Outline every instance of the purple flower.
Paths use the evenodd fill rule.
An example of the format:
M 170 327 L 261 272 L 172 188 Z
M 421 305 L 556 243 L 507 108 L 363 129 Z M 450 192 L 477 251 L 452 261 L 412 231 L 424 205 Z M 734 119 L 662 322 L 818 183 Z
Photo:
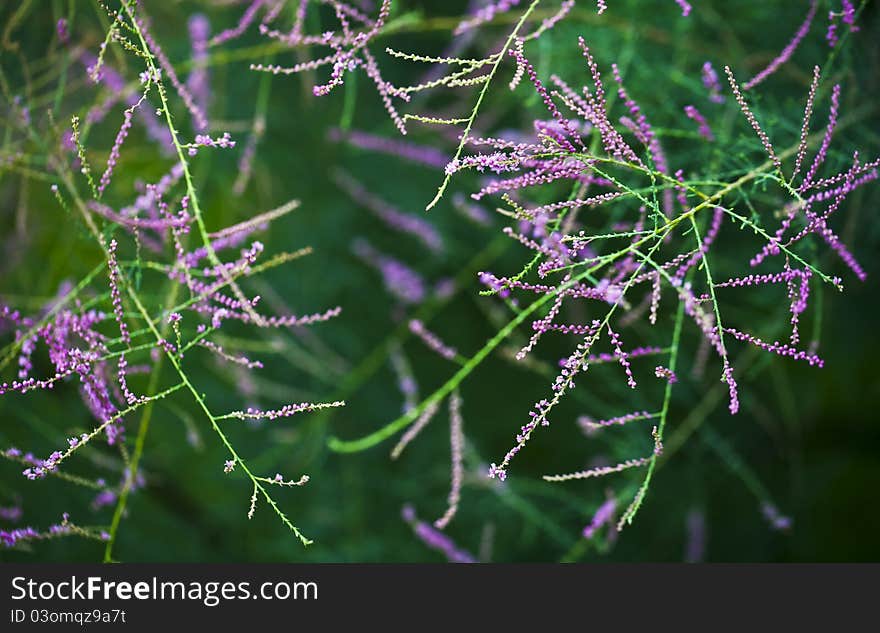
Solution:
M 152 53 L 158 61 L 160 67 L 168 78 L 193 118 L 194 127 L 199 130 L 207 129 L 207 119 L 190 92 L 180 81 L 172 64 L 148 29 L 148 25 L 141 12 L 141 17 L 134 18 L 138 28 Z
M 782 51 L 769 63 L 767 67 L 758 73 L 751 79 L 743 85 L 744 90 L 749 90 L 765 80 L 769 76 L 775 72 L 780 66 L 789 60 L 800 43 L 809 31 L 814 17 L 818 8 L 818 0 L 812 0 L 811 4 L 806 17 L 790 41 Z
M 702 67 L 702 79 L 704 86 L 710 91 L 710 101 L 717 103 L 723 103 L 725 99 L 721 92 L 721 84 L 717 74 L 710 61 L 705 61 Z
M 411 319 L 408 324 L 410 331 L 417 336 L 432 350 L 442 357 L 448 360 L 455 360 L 457 356 L 457 350 L 448 346 L 436 335 L 425 327 L 421 320 Z
M 769 502 L 764 502 L 761 506 L 761 511 L 763 516 L 770 524 L 773 529 L 779 531 L 788 531 L 791 527 L 793 522 L 791 518 L 781 514 L 776 506 Z
M 207 17 L 203 14 L 195 14 L 188 20 L 188 26 L 191 43 L 193 68 L 186 82 L 186 86 L 192 95 L 195 102 L 201 112 L 207 114 L 210 95 L 209 77 L 207 68 L 208 54 L 208 38 L 210 34 L 210 24 Z
M 13 523 L 18 522 L 21 518 L 23 513 L 22 508 L 18 505 L 4 507 L 0 505 L 0 520 L 1 520 Z
M 425 545 L 442 553 L 450 563 L 473 563 L 477 562 L 473 555 L 460 548 L 445 534 L 417 518 L 414 509 L 408 505 L 402 509 L 402 516 L 411 526 L 415 534 Z
M 66 18 L 60 18 L 56 24 L 56 32 L 58 39 L 60 43 L 65 44 L 69 41 L 69 37 L 68 24 Z
M 684 562 L 693 563 L 701 562 L 705 556 L 706 540 L 706 522 L 704 513 L 699 510 L 691 510 L 686 517 L 686 539 L 684 558 Z
M 443 250 L 443 242 L 439 232 L 429 223 L 417 216 L 407 214 L 402 212 L 384 200 L 371 193 L 362 185 L 344 171 L 338 170 L 333 175 L 335 181 L 352 199 L 366 207 L 390 228 L 412 236 L 433 252 L 439 252 Z
M 251 3 L 242 15 L 235 27 L 223 31 L 213 37 L 207 45 L 211 47 L 224 43 L 241 36 L 254 21 L 258 11 L 264 4 L 266 0 L 252 0 Z M 204 38 L 208 35 L 207 28 L 204 28 Z M 302 2 L 300 6 L 305 6 L 306 2 Z
M 695 106 L 687 105 L 684 109 L 687 116 L 698 124 L 700 135 L 710 142 L 716 140 L 704 116 L 699 112 Z

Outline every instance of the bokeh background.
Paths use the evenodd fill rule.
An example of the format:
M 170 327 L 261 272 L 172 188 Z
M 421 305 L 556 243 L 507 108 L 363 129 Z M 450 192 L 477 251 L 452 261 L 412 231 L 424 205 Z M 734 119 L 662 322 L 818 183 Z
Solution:
M 297 198 L 303 205 L 259 236 L 268 254 L 312 245 L 315 253 L 245 284 L 270 306 L 308 313 L 342 305 L 342 316 L 305 332 L 233 330 L 267 366 L 250 378 L 257 403 L 275 407 L 289 401 L 346 399 L 346 408 L 260 425 L 241 424 L 230 437 L 258 471 L 311 475 L 308 486 L 275 493 L 280 505 L 315 544 L 305 549 L 265 506 L 247 521 L 249 485 L 222 473 L 224 451 L 184 396 L 157 405 L 142 463 L 147 485 L 131 495 L 114 554 L 127 561 L 441 561 L 443 556 L 423 546 L 400 516 L 407 502 L 426 520 L 442 514 L 449 483 L 449 438 L 443 410 L 397 462 L 388 458 L 393 441 L 355 455 L 329 452 L 327 438 L 360 436 L 399 416 L 403 402 L 386 352 L 399 345 L 414 368 L 423 397 L 445 381 L 455 369 L 409 337 L 400 323 L 417 313 L 442 337 L 465 353 L 478 349 L 497 328 L 498 305 L 477 293 L 476 270 L 517 271 L 528 255 L 500 235 L 501 218 L 490 228 L 469 223 L 449 203 L 455 192 L 469 192 L 475 180 L 455 180 L 448 198 L 425 217 L 441 230 L 447 249 L 435 256 L 387 228 L 335 184 L 334 173 L 342 168 L 403 211 L 420 215 L 443 175 L 431 169 L 333 140 L 330 131 L 340 127 L 394 135 L 376 94 L 363 75 L 321 100 L 311 96 L 314 75 L 275 77 L 249 71 L 250 62 L 294 63 L 297 55 L 272 47 L 252 28 L 239 39 L 210 51 L 211 129 L 242 140 L 233 151 L 201 152 L 192 165 L 208 226 L 215 230 Z M 673 401 L 668 451 L 638 518 L 611 544 L 586 543 L 579 535 L 609 486 L 617 490 L 638 484 L 638 473 L 562 486 L 543 483 L 538 476 L 622 450 L 644 453 L 645 438 L 586 439 L 573 419 L 627 395 L 599 373 L 578 385 L 584 394 L 524 451 L 506 486 L 485 479 L 485 464 L 501 457 L 533 402 L 545 392 L 550 379 L 494 353 L 462 386 L 467 472 L 459 514 L 447 530 L 459 545 L 494 561 L 681 561 L 685 556 L 689 523 L 703 517 L 706 561 L 880 561 L 880 391 L 877 280 L 880 276 L 879 188 L 865 187 L 849 200 L 836 225 L 869 274 L 865 284 L 845 276 L 846 294 L 824 292 L 821 301 L 823 371 L 780 359 L 744 355 L 740 361 L 743 412 L 731 418 L 712 370 L 703 380 L 685 380 Z M 585 80 L 575 41 L 583 33 L 605 66 L 616 60 L 627 69 L 627 86 L 684 161 L 689 150 L 674 135 L 683 126 L 682 105 L 705 97 L 698 72 L 706 59 L 747 73 L 761 67 L 784 46 L 806 13 L 806 2 L 694 2 L 694 14 L 684 20 L 674 2 L 609 1 L 609 12 L 596 17 L 594 3 L 583 1 L 566 21 L 528 50 L 542 76 L 554 71 L 578 83 Z M 53 200 L 46 181 L 0 167 L 0 301 L 24 310 L 39 310 L 65 280 L 77 280 L 101 260 L 87 233 Z M 38 135 L 56 102 L 50 69 L 66 62 L 64 47 L 55 42 L 55 21 L 74 12 L 70 27 L 74 43 L 96 51 L 107 19 L 95 2 L 2 2 L 4 100 L 19 93 L 30 101 Z M 843 112 L 860 116 L 839 135 L 843 154 L 858 146 L 866 159 L 878 156 L 878 9 L 871 1 L 860 16 L 860 29 L 831 61 L 832 72 L 844 82 Z M 73 385 L 50 393 L 0 397 L 0 446 L 16 445 L 46 455 L 73 432 L 93 425 Z M 67 510 L 77 522 L 108 523 L 111 509 L 89 510 L 93 494 L 52 478 L 28 483 L 17 464 L 0 463 L 0 505 L 21 504 L 24 525 L 46 526 Z M 768 84 L 756 106 L 773 134 L 795 139 L 812 65 L 828 62 L 823 1 L 811 33 L 790 62 Z M 236 23 L 244 7 L 230 3 L 144 1 L 157 38 L 185 77 L 191 49 L 185 23 L 195 12 L 207 14 L 213 33 Z M 457 2 L 403 2 L 395 7 L 396 28 L 380 41 L 401 50 L 440 52 L 465 5 Z M 412 266 L 432 284 L 454 280 L 454 293 L 413 308 L 398 307 L 379 276 L 351 253 L 358 236 Z M 117 204 L 133 198 L 135 179 L 152 183 L 168 170 L 168 163 L 137 125 L 126 145 L 110 195 Z M 540 103 L 526 90 L 506 92 L 507 65 L 486 109 L 485 129 L 522 127 L 540 113 Z M 203 354 L 187 364 L 195 382 L 219 408 L 239 408 L 241 379 Z M 37 544 L 29 551 L 0 551 L 0 560 L 100 560 L 104 545 L 72 538 Z M 253 178 L 240 197 L 229 191 L 256 112 L 264 111 L 266 130 L 257 147 Z M 87 107 L 95 95 L 78 64 L 70 63 L 67 84 L 55 116 Z M 121 117 L 116 112 L 93 130 L 88 143 L 97 156 L 105 157 Z M 379 62 L 390 82 L 407 83 L 420 76 L 410 64 L 382 55 Z M 774 298 L 729 308 L 755 321 L 774 318 Z M 793 521 L 788 531 L 773 530 L 760 510 L 770 500 Z M 410 139 L 451 152 L 455 141 L 417 126 Z M 482 33 L 473 50 L 496 44 L 510 26 L 501 22 Z M 17 134 L 8 101 L 2 108 L 6 154 Z M 131 56 L 107 56 L 130 79 L 139 71 Z M 550 343 L 539 356 L 550 363 L 565 353 L 565 345 Z M 75 464 L 88 472 L 114 469 L 97 458 Z M 712 122 L 739 115 L 734 105 L 714 111 Z M 24 90 L 27 77 L 51 77 Z M 843 276 L 839 262 L 827 259 L 828 268 Z M 746 137 L 740 120 L 730 138 Z M 815 117 L 824 120 L 827 99 Z

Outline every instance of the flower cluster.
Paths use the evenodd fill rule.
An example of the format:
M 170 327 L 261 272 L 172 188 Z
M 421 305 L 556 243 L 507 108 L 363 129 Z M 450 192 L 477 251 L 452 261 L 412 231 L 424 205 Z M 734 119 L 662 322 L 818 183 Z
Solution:
M 60 446 L 43 459 L 13 447 L 0 452 L 0 457 L 25 467 L 22 473 L 30 482 L 52 477 L 94 490 L 93 511 L 112 506 L 116 518 L 108 528 L 81 528 L 65 521 L 42 532 L 30 527 L 1 532 L 6 547 L 63 535 L 91 537 L 106 541 L 108 561 L 130 494 L 151 484 L 140 467 L 151 411 L 158 401 L 187 392 L 228 454 L 224 469 L 231 474 L 235 467 L 253 488 L 250 516 L 261 497 L 303 544 L 310 542 L 291 522 L 268 492 L 268 486 L 303 486 L 309 478 L 257 477 L 229 440 L 223 419 L 277 419 L 345 404 L 341 401 L 287 404 L 276 408 L 249 407 L 221 415 L 191 378 L 190 351 L 203 350 L 239 370 L 262 370 L 264 362 L 240 356 L 224 338 L 231 321 L 263 328 L 303 328 L 339 316 L 340 307 L 296 314 L 286 309 L 276 316 L 257 312 L 261 296 L 248 293 L 243 285 L 260 273 L 310 253 L 310 249 L 282 253 L 262 262 L 263 244 L 253 236 L 299 206 L 296 201 L 211 233 L 206 211 L 201 205 L 187 158 L 202 148 L 234 148 L 235 143 L 227 132 L 215 136 L 208 133 L 209 77 L 207 70 L 209 26 L 204 16 L 193 16 L 190 27 L 195 65 L 185 85 L 149 28 L 149 22 L 138 2 L 124 0 L 119 11 L 109 13 L 111 27 L 97 57 L 76 51 L 94 82 L 110 90 L 86 115 L 84 128 L 76 115 L 58 158 L 49 160 L 52 195 L 83 229 L 92 253 L 102 261 L 78 284 L 64 284 L 53 298 L 28 315 L 8 305 L 0 305 L 0 330 L 13 340 L 3 348 L 0 370 L 15 361 L 17 378 L 0 382 L 0 395 L 12 399 L 38 391 L 76 387 L 92 420 L 71 417 L 76 433 L 60 435 Z M 133 129 L 139 112 L 150 136 L 159 141 L 167 172 L 153 183 L 136 182 L 133 190 L 122 191 L 131 180 L 110 178 L 121 167 L 125 140 Z M 88 128 L 100 123 L 119 100 L 128 104 L 99 182 L 94 184 L 89 166 Z M 117 487 L 76 473 L 72 462 L 81 455 L 92 456 L 81 465 L 91 462 L 124 472 Z M 138 81 L 128 82 L 104 60 L 110 42 L 116 43 L 140 69 Z M 172 123 L 173 95 L 164 89 L 166 80 L 190 115 L 195 134 L 192 144 L 181 141 L 183 121 Z M 126 423 L 136 416 L 140 421 L 135 442 L 125 435 Z M 69 41 L 67 22 L 58 24 L 59 41 Z M 102 198 L 109 195 L 129 202 L 114 207 Z M 150 107 L 147 99 L 158 100 L 159 108 Z M 88 186 L 84 195 L 80 175 Z
M 0 169 L 33 184 L 21 188 L 2 272 L 18 268 L 23 243 L 34 244 L 31 190 L 47 197 L 51 218 L 71 227 L 71 249 L 46 262 L 48 292 L 4 296 L 0 305 L 0 395 L 14 410 L 41 420 L 13 428 L 15 446 L 0 451 L 15 482 L 0 508 L 0 543 L 20 549 L 51 538 L 77 536 L 104 542 L 108 562 L 132 510 L 128 499 L 154 487 L 151 418 L 180 418 L 192 447 L 202 447 L 204 430 L 218 450 L 204 471 L 250 494 L 246 517 L 266 507 L 304 544 L 310 544 L 275 499 L 311 482 L 294 464 L 270 465 L 289 442 L 326 436 L 297 430 L 308 413 L 322 425 L 363 390 L 383 394 L 374 377 L 384 370 L 400 398 L 398 418 L 357 440 L 330 439 L 330 449 L 353 453 L 397 436 L 390 455 L 396 469 L 406 469 L 410 445 L 448 421 L 449 463 L 441 468 L 443 498 L 413 497 L 437 519 L 425 523 L 408 504 L 402 514 L 417 539 L 455 563 L 489 559 L 462 549 L 447 533 L 471 507 L 470 490 L 490 494 L 562 543 L 570 535 L 574 553 L 608 547 L 644 504 L 656 475 L 719 402 L 718 424 L 758 409 L 752 371 L 775 360 L 818 370 L 835 361 L 820 344 L 824 293 L 869 278 L 859 234 L 843 226 L 853 203 L 880 174 L 880 157 L 848 146 L 843 130 L 871 114 L 849 105 L 842 50 L 860 30 L 864 3 L 805 1 L 769 52 L 740 55 L 683 46 L 672 71 L 646 82 L 637 42 L 618 37 L 620 5 L 602 0 L 583 8 L 571 0 L 473 0 L 460 15 L 433 18 L 393 0 L 256 0 L 209 3 L 179 22 L 182 43 L 175 43 L 139 0 L 99 2 L 98 38 L 77 20 L 54 17 L 48 64 L 23 65 L 2 82 L 9 124 Z M 311 245 L 275 253 L 281 236 L 299 242 L 302 232 L 265 234 L 300 206 L 296 199 L 259 214 L 249 210 L 278 191 L 268 172 L 288 173 L 264 148 L 289 123 L 300 146 L 283 149 L 319 166 L 331 204 L 308 188 L 301 194 L 334 226 L 314 238 L 335 240 L 348 289 L 371 295 L 392 331 L 352 367 L 314 334 L 342 313 L 342 305 L 312 304 L 307 292 L 290 306 L 263 274 L 312 253 Z M 29 526 L 27 493 L 52 481 L 87 488 L 87 504 L 106 524 L 82 528 L 67 517 L 44 530 Z M 650 33 L 658 47 L 702 32 L 718 16 L 694 3 L 677 0 L 660 10 L 676 30 Z M 519 485 L 547 454 L 556 468 L 536 483 L 579 513 L 566 528 L 524 498 L 534 489 Z M 785 532 L 793 524 L 705 425 L 700 431 L 707 445 L 748 483 L 769 526 Z M 50 424 L 17 402 L 42 398 L 53 403 L 76 398 L 80 413 Z M 256 86 L 254 103 L 224 111 L 229 96 L 218 90 L 238 68 Z M 280 75 L 304 80 L 304 110 L 284 91 L 284 120 L 268 106 Z M 778 112 L 774 89 L 787 83 L 803 87 L 803 114 L 795 122 Z M 472 383 L 497 370 L 517 376 L 515 387 L 469 400 Z M 704 556 L 703 513 L 695 510 L 688 521 L 687 560 Z M 519 409 L 464 425 L 465 396 L 484 417 L 494 396 Z M 253 442 L 237 443 L 240 434 L 271 433 L 279 450 L 252 458 Z M 315 144 L 328 141 L 354 162 L 348 166 L 319 164 Z M 409 198 L 423 177 L 441 183 L 423 209 Z M 798 64 L 812 43 L 829 59 L 804 71 Z M 326 130 L 297 128 L 315 103 Z M 271 380 L 275 356 L 294 367 L 295 376 Z M 602 496 L 570 494 L 567 486 L 593 486 L 603 477 Z M 356 109 L 372 107 L 383 123 L 355 122 Z M 238 169 L 232 177 L 211 161 L 217 149 Z M 445 318 L 464 303 L 486 319 Z M 15 41 L 17 22 L 5 31 L 4 46 L 26 57 Z M 827 46 L 815 33 L 827 7 Z M 380 99 L 362 107 L 364 82 Z M 228 50 L 252 35 L 263 44 Z M 59 261 L 66 267 L 63 283 L 53 276 Z M 331 293 L 340 276 L 325 277 Z
M 596 422 L 590 415 L 578 418 L 587 433 L 640 420 L 656 420 L 650 454 L 567 474 L 544 476 L 548 482 L 587 479 L 645 467 L 645 477 L 616 523 L 618 529 L 630 523 L 642 504 L 660 455 L 674 394 L 687 379 L 681 369 L 681 340 L 690 327 L 700 347 L 690 375 L 702 375 L 712 353 L 716 359 L 716 376 L 726 391 L 731 415 L 742 409 L 734 350 L 737 342 L 819 368 L 824 365 L 814 342 L 803 349 L 799 327 L 817 283 L 842 290 L 842 278 L 824 272 L 815 253 L 815 242 L 824 242 L 860 280 L 866 273 L 831 224 L 849 194 L 877 178 L 878 160 L 864 160 L 857 151 L 842 172 L 827 167 L 832 138 L 839 124 L 840 85 L 832 87 L 827 122 L 819 134 L 810 134 L 822 72 L 817 66 L 807 97 L 801 133 L 792 146 L 782 151 L 750 104 L 749 94 L 790 60 L 810 30 L 819 4 L 813 1 L 790 43 L 762 70 L 741 86 L 729 65 L 724 67 L 730 86 L 730 101 L 710 61 L 702 65 L 701 78 L 708 95 L 682 108 L 704 142 L 730 142 L 730 133 L 716 134 L 712 122 L 723 105 L 736 103 L 752 130 L 763 158 L 726 181 L 717 181 L 690 164 L 672 165 L 666 140 L 627 85 L 621 67 L 611 64 L 611 86 L 584 37 L 577 40 L 586 80 L 577 88 L 555 73 L 544 79 L 528 56 L 528 38 L 519 33 L 535 7 L 527 7 L 500 51 L 481 59 L 424 56 L 387 49 L 390 55 L 415 62 L 450 66 L 452 71 L 412 90 L 470 85 L 481 88 L 473 113 L 467 119 L 407 114 L 410 119 L 433 125 L 464 125 L 458 147 L 445 165 L 445 177 L 429 209 L 442 198 L 452 178 L 474 172 L 479 182 L 467 201 L 458 194 L 452 204 L 475 218 L 472 204 L 491 200 L 510 221 L 501 231 L 529 252 L 529 263 L 519 272 L 501 274 L 484 270 L 477 275 L 481 285 L 511 311 L 509 322 L 472 357 L 463 356 L 456 374 L 418 406 L 408 405 L 399 419 L 362 439 L 334 444 L 341 450 L 360 450 L 409 425 L 394 453 L 395 457 L 435 414 L 440 401 L 459 386 L 485 357 L 523 326 L 528 337 L 511 357 L 529 367 L 541 366 L 532 356 L 550 334 L 571 341 L 571 353 L 561 361 L 546 396 L 535 402 L 505 456 L 488 467 L 489 478 L 506 480 L 513 460 L 542 428 L 551 427 L 551 416 L 595 364 L 617 363 L 626 386 L 657 406 Z M 527 130 L 479 135 L 472 131 L 486 89 L 504 58 L 513 60 L 511 90 L 527 82 L 544 111 Z M 727 314 L 733 289 L 769 291 L 782 285 L 790 328 L 786 343 L 748 331 L 754 323 L 735 324 Z M 458 24 L 462 35 L 516 8 L 519 3 L 489 3 Z M 745 264 L 763 270 L 748 274 L 730 253 L 742 253 L 742 243 L 756 245 L 736 235 L 735 227 L 747 228 L 757 239 L 757 254 Z M 459 355 L 416 320 L 409 320 L 410 331 L 442 356 L 452 359 Z M 614 496 L 602 507 L 584 533 L 588 538 L 611 518 L 622 499 Z M 756 209 L 749 196 L 758 183 L 771 183 L 775 196 L 766 209 Z M 362 146 L 394 154 L 413 151 L 370 139 Z M 362 243 L 356 248 L 364 259 L 378 263 L 380 256 Z M 660 379 L 658 392 L 638 379 L 647 371 Z M 777 203 L 784 208 L 779 229 L 770 229 Z M 684 17 L 693 11 L 689 3 L 679 2 Z M 641 360 L 647 356 L 663 357 L 649 366 Z M 405 287 L 385 276 L 389 289 Z M 357 199 L 370 200 L 369 193 L 360 189 Z M 750 199 L 748 213 L 737 204 Z M 840 14 L 851 25 L 852 11 Z

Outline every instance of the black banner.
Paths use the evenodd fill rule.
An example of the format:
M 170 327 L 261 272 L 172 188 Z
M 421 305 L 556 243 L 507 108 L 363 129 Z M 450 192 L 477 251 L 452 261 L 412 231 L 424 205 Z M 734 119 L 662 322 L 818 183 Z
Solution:
M 546 623 L 540 630 L 587 630 L 607 621 L 623 627 L 700 623 L 715 628 L 736 623 L 762 630 L 772 621 L 817 625 L 824 621 L 838 629 L 845 623 L 861 622 L 860 612 L 869 618 L 880 584 L 879 565 L 420 565 L 256 565 L 124 564 L 118 565 L 0 564 L 2 606 L 0 631 L 12 631 L 40 626 L 54 629 L 172 627 L 193 623 L 228 631 L 235 626 L 259 626 L 267 630 L 289 630 L 306 625 L 332 629 L 341 625 L 399 630 L 453 626 L 471 631 L 474 625 L 499 627 L 529 621 Z

